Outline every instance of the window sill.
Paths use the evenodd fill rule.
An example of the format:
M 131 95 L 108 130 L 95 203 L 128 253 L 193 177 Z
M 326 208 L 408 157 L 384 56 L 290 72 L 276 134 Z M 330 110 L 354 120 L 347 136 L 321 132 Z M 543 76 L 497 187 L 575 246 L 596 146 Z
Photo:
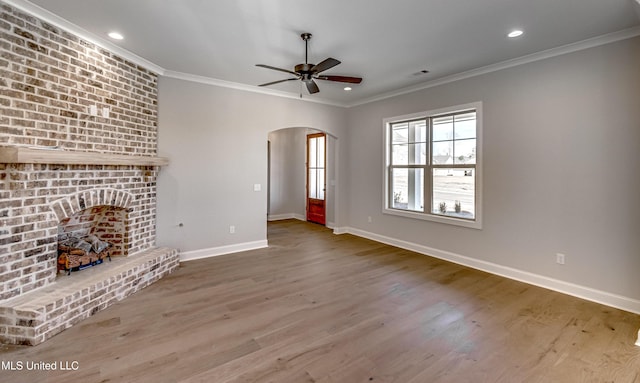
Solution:
M 393 215 L 398 216 L 415 219 L 428 221 L 452 225 L 481 230 L 482 228 L 482 224 L 480 218 L 478 217 L 473 221 L 452 217 L 430 214 L 410 211 L 406 211 L 395 209 L 383 208 L 383 214 Z

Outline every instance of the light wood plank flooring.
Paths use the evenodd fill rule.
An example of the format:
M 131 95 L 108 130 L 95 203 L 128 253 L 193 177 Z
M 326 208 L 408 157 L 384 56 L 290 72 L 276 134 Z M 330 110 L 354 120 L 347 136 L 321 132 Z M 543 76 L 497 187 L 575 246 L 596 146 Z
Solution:
M 240 382 L 317 383 L 398 382 L 404 383 L 453 382 L 640 382 L 640 348 L 633 345 L 640 322 L 640 316 L 349 235 L 335 236 L 326 228 L 296 220 L 268 223 L 270 248 L 184 263 L 177 272 L 36 347 L 1 346 L 0 362 L 23 362 L 23 371 L 0 370 L 0 382 Z M 26 362 L 79 362 L 77 371 L 26 371 Z

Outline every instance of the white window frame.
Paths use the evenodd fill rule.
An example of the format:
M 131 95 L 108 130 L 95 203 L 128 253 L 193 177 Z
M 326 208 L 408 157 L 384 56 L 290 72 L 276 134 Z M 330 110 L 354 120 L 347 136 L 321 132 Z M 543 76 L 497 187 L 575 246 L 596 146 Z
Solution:
M 382 213 L 392 215 L 459 226 L 476 229 L 482 229 L 482 180 L 483 176 L 482 167 L 483 159 L 482 150 L 483 136 L 482 131 L 483 121 L 482 102 L 474 102 L 468 104 L 458 105 L 450 107 L 393 117 L 383 119 L 383 186 L 383 209 Z M 431 213 L 426 207 L 424 212 L 396 209 L 390 207 L 390 173 L 389 169 L 391 158 L 391 123 L 435 117 L 474 109 L 476 113 L 476 154 L 475 177 L 475 214 L 473 220 L 459 218 Z M 425 190 L 425 202 L 431 200 L 431 190 Z M 431 147 L 431 138 L 429 133 L 428 144 Z M 428 168 L 430 168 L 430 158 L 428 158 Z

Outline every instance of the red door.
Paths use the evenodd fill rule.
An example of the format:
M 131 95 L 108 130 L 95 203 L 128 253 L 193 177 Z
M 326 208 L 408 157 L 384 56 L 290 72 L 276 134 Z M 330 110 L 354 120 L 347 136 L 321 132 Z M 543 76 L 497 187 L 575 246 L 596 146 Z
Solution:
M 326 137 L 324 133 L 312 134 L 307 136 L 307 221 L 325 225 L 326 221 L 325 215 L 325 194 L 326 174 L 325 170 L 326 160 Z

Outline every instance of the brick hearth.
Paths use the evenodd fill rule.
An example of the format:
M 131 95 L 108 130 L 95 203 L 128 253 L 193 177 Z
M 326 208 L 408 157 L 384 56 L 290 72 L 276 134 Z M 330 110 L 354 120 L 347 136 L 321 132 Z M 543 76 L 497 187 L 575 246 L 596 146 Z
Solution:
M 146 287 L 177 268 L 179 264 L 178 250 L 165 248 L 155 248 L 143 252 L 133 257 L 116 257 L 110 262 L 67 276 L 60 277 L 55 283 L 46 287 L 4 302 L 0 308 L 0 332 L 4 343 L 14 344 L 35 345 L 44 341 L 99 311 Z

